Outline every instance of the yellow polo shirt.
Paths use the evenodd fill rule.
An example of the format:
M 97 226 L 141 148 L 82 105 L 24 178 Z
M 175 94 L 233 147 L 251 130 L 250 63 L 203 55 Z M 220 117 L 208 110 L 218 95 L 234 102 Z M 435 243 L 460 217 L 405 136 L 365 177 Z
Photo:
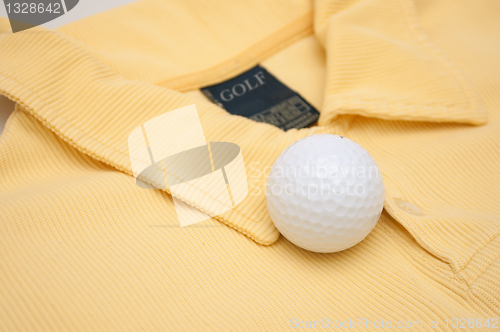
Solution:
M 0 18 L 0 93 L 18 104 L 0 138 L 0 330 L 87 330 L 272 331 L 302 329 L 369 329 L 377 326 L 429 330 L 460 328 L 489 330 L 500 325 L 500 171 L 500 1 L 452 1 L 368 0 L 345 1 L 263 0 L 246 1 L 142 0 L 51 31 L 38 27 L 12 35 L 8 21 Z M 321 132 L 343 135 L 366 147 L 381 168 L 386 188 L 385 210 L 375 229 L 362 243 L 340 253 L 318 254 L 299 249 L 279 235 L 267 212 L 264 192 L 266 173 L 276 158 L 292 141 Z M 127 145 L 128 133 L 152 117 L 195 103 L 207 141 L 238 143 L 246 165 L 249 193 L 241 205 L 209 221 L 184 228 L 178 227 L 173 201 L 168 191 L 142 189 L 135 185 Z M 317 127 L 285 131 L 232 114 L 207 100 L 198 89 L 233 77 L 259 64 L 321 111 Z

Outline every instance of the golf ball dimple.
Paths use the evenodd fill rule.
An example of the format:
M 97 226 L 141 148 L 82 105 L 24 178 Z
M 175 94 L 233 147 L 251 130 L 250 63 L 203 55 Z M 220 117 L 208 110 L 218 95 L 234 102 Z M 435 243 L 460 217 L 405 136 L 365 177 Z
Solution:
M 356 143 L 344 137 L 333 135 L 314 135 L 302 139 L 292 144 L 279 155 L 269 172 L 266 187 L 266 199 L 269 213 L 276 227 L 289 241 L 306 250 L 325 253 L 340 251 L 351 247 L 363 240 L 375 226 L 382 212 L 384 201 L 384 184 L 379 168 L 368 152 Z

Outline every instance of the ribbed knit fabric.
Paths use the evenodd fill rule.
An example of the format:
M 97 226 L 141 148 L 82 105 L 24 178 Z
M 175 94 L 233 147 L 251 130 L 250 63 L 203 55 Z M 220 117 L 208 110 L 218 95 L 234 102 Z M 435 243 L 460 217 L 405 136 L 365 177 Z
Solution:
M 18 103 L 0 139 L 0 298 L 0 328 L 10 330 L 287 330 L 292 318 L 307 320 L 365 318 L 372 320 L 422 321 L 425 330 L 429 319 L 499 317 L 500 309 L 500 175 L 496 166 L 500 160 L 500 43 L 500 6 L 495 2 L 420 2 L 416 5 L 407 0 L 317 1 L 313 7 L 308 1 L 253 1 L 243 6 L 233 2 L 162 1 L 144 0 L 72 24 L 52 32 L 39 27 L 12 35 L 7 20 L 0 19 L 0 93 Z M 267 214 L 264 194 L 265 174 L 281 151 L 299 138 L 318 133 L 342 134 L 365 146 L 380 166 L 386 187 L 385 211 L 373 232 L 361 244 L 338 254 L 315 254 L 299 249 L 281 237 Z M 233 210 L 204 223 L 185 228 L 177 227 L 174 205 L 168 192 L 141 189 L 134 184 L 126 140 L 133 128 L 156 116 L 195 102 L 207 141 L 232 141 L 241 147 L 250 187 L 249 196 Z M 225 80 L 260 63 L 321 110 L 319 126 L 284 132 L 272 126 L 231 115 L 201 96 L 197 88 Z

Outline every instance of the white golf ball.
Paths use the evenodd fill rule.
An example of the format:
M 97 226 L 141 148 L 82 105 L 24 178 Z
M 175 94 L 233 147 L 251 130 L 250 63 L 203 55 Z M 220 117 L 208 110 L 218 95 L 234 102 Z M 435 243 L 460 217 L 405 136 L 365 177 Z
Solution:
M 368 152 L 356 143 L 344 137 L 333 135 L 313 135 L 295 142 L 282 152 L 273 164 L 267 179 L 266 192 L 268 211 L 274 223 L 283 236 L 296 245 L 307 250 L 326 253 L 340 251 L 351 247 L 363 240 L 375 226 L 382 212 L 384 201 L 384 184 L 379 168 Z

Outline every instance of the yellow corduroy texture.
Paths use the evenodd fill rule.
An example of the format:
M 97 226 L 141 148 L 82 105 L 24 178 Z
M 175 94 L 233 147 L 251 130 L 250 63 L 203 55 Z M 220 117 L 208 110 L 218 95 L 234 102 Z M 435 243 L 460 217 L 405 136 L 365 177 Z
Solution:
M 1 330 L 284 330 L 291 328 L 290 320 L 358 319 L 423 322 L 421 330 L 431 330 L 427 320 L 440 320 L 439 329 L 445 329 L 443 319 L 497 319 L 500 313 L 500 212 L 500 122 L 500 4 L 495 1 L 412 1 L 406 0 L 309 1 L 172 1 L 144 0 L 81 20 L 53 32 L 39 27 L 12 35 L 7 19 L 0 20 L 0 93 L 18 103 L 0 139 L 0 307 Z M 267 171 L 281 151 L 299 138 L 318 133 L 343 134 L 365 147 L 379 164 L 386 187 L 385 211 L 372 233 L 361 244 L 338 254 L 317 254 L 301 250 L 281 237 L 267 214 L 264 192 Z M 213 220 L 185 228 L 176 227 L 175 207 L 168 192 L 142 189 L 134 185 L 126 141 L 131 130 L 159 114 L 196 103 L 206 140 L 234 142 L 241 147 L 251 191 L 242 204 Z M 202 97 L 197 88 L 229 79 L 259 63 L 321 110 L 317 127 L 284 132 L 272 126 L 231 115 Z

